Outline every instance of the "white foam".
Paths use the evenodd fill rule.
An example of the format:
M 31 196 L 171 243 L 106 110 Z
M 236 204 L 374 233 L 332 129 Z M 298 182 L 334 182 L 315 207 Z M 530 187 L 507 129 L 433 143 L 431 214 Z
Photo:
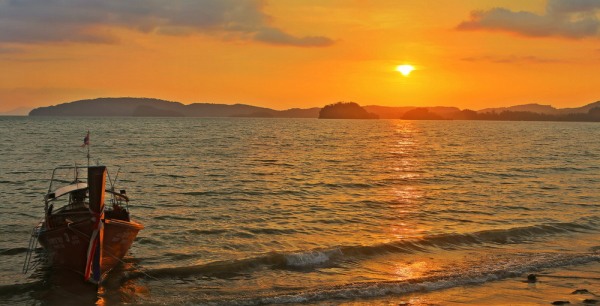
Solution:
M 341 250 L 338 249 L 330 251 L 314 251 L 302 253 L 297 253 L 287 254 L 285 257 L 287 265 L 293 267 L 306 267 L 318 265 L 328 262 L 332 258 L 330 257 L 337 254 L 341 254 Z

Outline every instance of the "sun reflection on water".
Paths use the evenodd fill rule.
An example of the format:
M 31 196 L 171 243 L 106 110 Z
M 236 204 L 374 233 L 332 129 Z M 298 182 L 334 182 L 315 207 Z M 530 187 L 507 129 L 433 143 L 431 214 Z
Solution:
M 393 196 L 392 214 L 397 215 L 396 222 L 390 225 L 388 232 L 391 241 L 399 241 L 423 237 L 425 230 L 421 225 L 417 224 L 418 218 L 413 218 L 421 211 L 423 192 L 417 184 L 421 176 L 419 169 L 421 167 L 419 160 L 415 155 L 415 153 L 419 144 L 415 136 L 419 131 L 412 122 L 398 122 L 395 128 L 395 143 L 391 148 L 390 152 L 393 157 L 390 167 L 393 171 L 393 175 L 395 183 L 389 193 Z
M 399 263 L 393 266 L 393 273 L 397 276 L 398 280 L 413 279 L 422 277 L 427 275 L 431 270 L 431 264 L 427 262 L 423 261 L 419 261 L 411 263 Z

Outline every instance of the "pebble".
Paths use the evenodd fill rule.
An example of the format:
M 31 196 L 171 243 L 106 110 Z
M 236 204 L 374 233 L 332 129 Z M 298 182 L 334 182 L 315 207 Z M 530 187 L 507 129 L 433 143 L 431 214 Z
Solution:
M 535 283 L 537 280 L 537 278 L 535 274 L 529 274 L 527 277 L 527 282 L 531 283 Z

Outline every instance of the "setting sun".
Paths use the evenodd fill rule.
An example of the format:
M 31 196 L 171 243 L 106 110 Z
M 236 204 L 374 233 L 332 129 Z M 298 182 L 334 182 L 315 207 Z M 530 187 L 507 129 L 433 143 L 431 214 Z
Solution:
M 400 65 L 396 67 L 396 70 L 402 74 L 402 75 L 407 76 L 415 69 L 412 65 Z

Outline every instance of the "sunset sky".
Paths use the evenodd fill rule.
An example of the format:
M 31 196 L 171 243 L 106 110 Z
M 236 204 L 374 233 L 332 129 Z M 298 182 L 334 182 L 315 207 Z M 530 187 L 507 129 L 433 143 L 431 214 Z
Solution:
M 576 107 L 600 100 L 600 0 L 402 0 L 192 0 L 0 0 L 0 113 L 22 107 L 31 108 L 96 97 L 150 97 L 182 102 L 241 103 L 278 109 L 319 107 L 339 101 L 353 101 L 363 105 L 413 106 L 454 106 L 473 109 L 531 103 L 549 104 L 558 107 Z M 411 65 L 416 69 L 405 76 L 396 69 L 401 64 Z

